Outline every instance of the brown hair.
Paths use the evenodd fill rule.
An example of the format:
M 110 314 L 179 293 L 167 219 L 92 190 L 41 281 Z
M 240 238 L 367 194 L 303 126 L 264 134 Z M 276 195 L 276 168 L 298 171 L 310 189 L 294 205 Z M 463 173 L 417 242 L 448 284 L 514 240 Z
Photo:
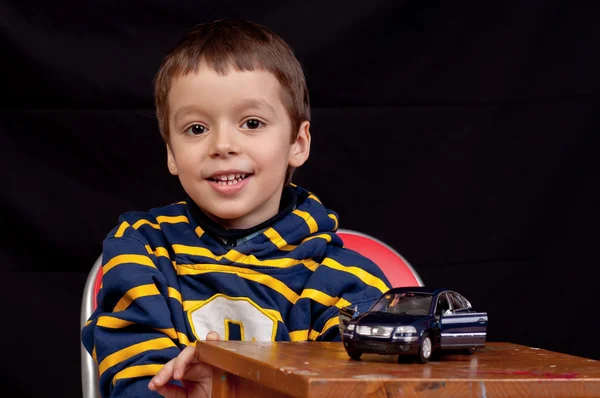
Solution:
M 169 142 L 168 97 L 172 79 L 177 76 L 183 76 L 197 71 L 201 64 L 205 64 L 219 74 L 226 75 L 232 65 L 238 71 L 264 70 L 274 74 L 282 88 L 281 98 L 292 122 L 291 143 L 296 140 L 301 123 L 310 120 L 310 107 L 308 91 L 302 66 L 294 55 L 292 49 L 276 34 L 265 27 L 252 22 L 219 20 L 194 26 L 171 50 L 164 59 L 154 79 L 154 95 L 157 118 L 161 135 L 165 142 Z M 290 182 L 293 169 L 289 167 L 286 174 L 286 185 Z

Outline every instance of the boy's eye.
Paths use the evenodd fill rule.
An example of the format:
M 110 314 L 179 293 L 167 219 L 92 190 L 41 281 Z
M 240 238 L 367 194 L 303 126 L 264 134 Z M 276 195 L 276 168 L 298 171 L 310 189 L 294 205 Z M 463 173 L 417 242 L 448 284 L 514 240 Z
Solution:
M 260 121 L 256 119 L 248 119 L 243 125 L 244 128 L 251 129 L 257 129 L 263 126 L 263 123 Z
M 202 125 L 196 124 L 197 125 L 193 125 L 186 130 L 187 133 L 194 135 L 198 135 L 202 134 L 206 132 L 206 128 Z

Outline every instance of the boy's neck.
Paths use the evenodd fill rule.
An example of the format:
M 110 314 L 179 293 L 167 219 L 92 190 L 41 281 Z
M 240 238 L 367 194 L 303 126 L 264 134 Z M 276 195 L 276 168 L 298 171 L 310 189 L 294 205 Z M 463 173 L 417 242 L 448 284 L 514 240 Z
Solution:
M 282 190 L 282 195 L 278 213 L 269 219 L 255 226 L 245 229 L 227 229 L 207 216 L 195 203 L 189 196 L 186 199 L 187 207 L 197 223 L 201 225 L 204 230 L 212 236 L 220 239 L 230 246 L 235 246 L 241 241 L 251 238 L 278 221 L 287 214 L 293 211 L 296 206 L 298 198 L 294 188 L 287 187 Z

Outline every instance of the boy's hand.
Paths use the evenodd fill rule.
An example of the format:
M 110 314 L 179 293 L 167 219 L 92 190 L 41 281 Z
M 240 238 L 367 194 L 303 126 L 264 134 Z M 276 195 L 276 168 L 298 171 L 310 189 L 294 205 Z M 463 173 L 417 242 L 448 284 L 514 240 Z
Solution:
M 154 377 L 150 382 L 148 386 L 150 390 L 156 391 L 167 398 L 210 398 L 212 389 L 212 380 L 213 368 L 210 366 L 195 359 L 195 347 L 189 346 L 184 349 L 178 356 L 167 363 Z M 206 336 L 206 340 L 221 340 L 220 336 L 215 332 L 211 332 Z M 168 383 L 172 380 L 181 380 L 183 387 Z

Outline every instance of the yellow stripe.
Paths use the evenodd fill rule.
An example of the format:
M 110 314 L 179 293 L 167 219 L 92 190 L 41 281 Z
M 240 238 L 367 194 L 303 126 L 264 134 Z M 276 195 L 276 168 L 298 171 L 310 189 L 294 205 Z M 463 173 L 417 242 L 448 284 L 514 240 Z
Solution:
M 141 285 L 133 288 L 126 292 L 125 294 L 114 307 L 113 312 L 117 312 L 125 310 L 129 306 L 133 300 L 143 297 L 155 295 L 161 295 L 157 288 L 155 284 L 148 284 L 146 285 Z
M 128 222 L 123 222 L 117 231 L 114 236 L 115 238 L 119 238 L 123 236 L 124 232 L 130 225 Z
M 154 328 L 154 330 L 155 330 L 162 333 L 166 335 L 173 340 L 178 340 L 179 342 L 188 346 L 191 344 L 186 334 L 183 333 L 178 331 L 174 328 Z
M 108 328 L 115 329 L 124 328 L 135 323 L 133 322 L 109 316 L 100 316 L 97 321 L 97 325 Z M 176 331 L 174 328 L 167 328 L 165 329 L 155 328 L 155 330 L 162 333 L 166 335 L 170 338 L 174 340 L 179 340 L 183 344 L 190 345 L 190 342 L 188 338 L 184 333 Z
M 100 326 L 113 329 L 117 329 L 124 328 L 130 325 L 134 324 L 134 322 L 125 320 L 110 316 L 100 316 L 97 321 L 97 325 Z
M 285 240 L 276 230 L 271 227 L 267 229 L 264 233 L 264 234 L 276 247 L 280 249 L 288 245 L 288 244 Z
M 290 340 L 293 341 L 306 341 L 308 338 L 308 330 L 297 330 L 299 331 L 295 331 L 289 332 Z
M 184 302 L 183 300 L 182 306 L 184 311 L 188 311 L 192 308 L 199 306 L 205 302 L 207 300 L 185 300 Z
M 303 298 L 309 298 L 323 305 L 328 306 L 336 306 L 337 308 L 341 308 L 352 304 L 346 300 L 342 298 L 334 297 L 330 296 L 323 292 L 313 289 L 304 289 L 300 297 Z
M 167 249 L 163 247 L 156 247 L 154 251 L 149 245 L 145 245 L 145 247 L 149 255 L 150 254 L 154 255 L 157 257 L 164 257 L 171 258 Z
M 311 337 L 310 335 L 308 339 L 315 340 L 320 336 L 327 332 L 330 328 L 335 326 L 339 326 L 339 316 L 337 315 L 328 320 L 325 324 L 321 332 L 317 333 L 313 330 L 311 330 Z
M 123 254 L 114 257 L 108 262 L 103 266 L 103 273 L 105 276 L 108 271 L 117 266 L 124 263 L 133 263 L 148 266 L 153 268 L 157 268 L 156 267 L 150 258 L 144 255 L 130 254 Z
M 187 217 L 182 215 L 178 215 L 180 216 L 158 216 L 156 219 L 159 224 L 166 223 L 188 223 L 189 225 L 189 221 Z
M 234 263 L 258 266 L 265 266 L 283 268 L 289 268 L 301 264 L 305 264 L 308 262 L 302 259 L 300 260 L 286 257 L 277 259 L 272 259 L 260 260 L 253 255 L 246 255 L 235 250 L 231 250 L 224 255 L 219 256 L 214 254 L 209 250 L 202 247 L 180 245 L 178 244 L 173 244 L 173 249 L 176 254 L 186 254 L 206 257 L 219 261 L 224 258 Z
M 100 376 L 109 368 L 122 362 L 134 356 L 147 351 L 154 350 L 159 350 L 167 348 L 176 347 L 175 343 L 168 337 L 159 338 L 132 345 L 116 352 L 106 357 L 98 366 Z
M 187 345 L 185 346 L 195 345 L 195 341 L 194 343 L 190 342 L 190 341 L 187 335 L 181 332 L 177 332 L 178 339 L 180 343 Z
M 135 224 L 134 222 L 133 228 L 137 230 L 138 229 L 143 225 L 148 225 L 155 229 L 160 229 L 160 228 L 159 224 L 152 223 L 152 222 L 148 220 L 142 219 L 143 220 L 138 220 Z
M 155 229 L 161 229 L 159 224 L 166 223 L 172 224 L 175 223 L 179 223 L 183 222 L 189 224 L 189 219 L 185 216 L 182 215 L 178 216 L 158 216 L 156 219 L 157 223 L 154 223 L 148 220 L 144 219 L 138 220 L 133 226 L 134 229 L 138 229 L 144 225 L 148 225 Z
M 97 325 L 108 328 L 115 329 L 124 328 L 135 323 L 133 322 L 109 316 L 100 316 L 97 321 Z M 177 340 L 183 344 L 190 345 L 190 342 L 188 338 L 184 333 L 176 331 L 174 328 L 155 328 L 153 329 L 166 335 L 173 340 Z
M 321 201 L 313 194 L 309 194 L 308 198 L 313 200 L 319 203 L 321 203 Z
M 182 303 L 182 298 L 181 293 L 174 288 L 170 287 L 168 287 L 168 297 L 176 300 L 180 303 Z
M 176 330 L 173 328 L 154 328 L 154 330 L 155 330 L 162 333 L 166 335 L 173 340 L 177 340 L 178 339 L 178 335 Z
M 313 239 L 319 238 L 320 239 L 324 239 L 328 242 L 332 241 L 331 240 L 331 236 L 328 234 L 318 234 L 320 235 L 315 235 L 307 237 L 308 238 L 303 239 L 301 243 L 304 243 Z
M 150 364 L 146 365 L 141 365 L 133 366 L 126 368 L 115 375 L 113 379 L 113 387 L 119 379 L 123 379 L 141 377 L 149 376 L 153 376 L 157 374 L 161 370 L 164 365 L 162 364 Z
M 293 305 L 299 298 L 299 296 L 285 284 L 277 279 L 253 270 L 231 266 L 208 264 L 195 264 L 193 265 L 176 265 L 176 270 L 178 275 L 198 275 L 210 272 L 216 272 L 233 274 L 245 279 L 251 280 L 264 285 L 278 292 L 288 299 Z
M 87 320 L 84 326 L 84 328 L 88 326 L 88 325 L 92 323 L 92 320 L 88 320 L 88 322 Z
M 204 231 L 199 225 L 195 230 L 196 233 L 199 238 L 204 234 Z
M 218 256 L 216 255 L 206 248 L 194 246 L 189 246 L 177 244 L 173 244 L 172 247 L 175 254 L 185 254 L 201 256 L 211 258 L 217 261 L 221 260 L 225 256 Z
M 230 250 L 224 257 L 233 262 L 241 264 L 260 266 L 267 266 L 281 268 L 287 268 L 295 266 L 301 264 L 303 264 L 305 260 L 300 260 L 286 257 L 277 259 L 272 259 L 260 260 L 253 255 L 246 255 L 238 252 L 234 250 Z
M 328 217 L 332 219 L 333 221 L 334 219 L 335 225 L 334 230 L 337 230 L 338 228 L 338 220 L 336 216 L 332 214 L 328 214 Z
M 92 356 L 95 362 L 97 363 L 97 357 L 95 344 L 92 351 Z
M 364 270 L 360 268 L 353 266 L 345 266 L 330 258 L 325 258 L 321 264 L 337 270 L 349 273 L 354 275 L 362 281 L 370 286 L 374 287 L 381 291 L 382 293 L 386 293 L 389 289 L 385 282 Z
M 318 226 L 316 222 L 310 213 L 306 212 L 297 209 L 292 212 L 292 213 L 304 219 L 308 226 L 311 234 L 317 232 L 318 230 Z
M 308 335 L 308 339 L 314 341 L 319 336 L 319 332 L 316 331 L 311 329 Z
M 283 319 L 279 311 L 272 309 L 261 308 L 263 307 L 260 308 L 265 312 L 269 314 L 280 322 L 283 323 L 284 323 Z
M 320 264 L 312 260 L 305 260 L 305 264 L 304 262 L 305 267 L 314 272 L 320 265 Z

